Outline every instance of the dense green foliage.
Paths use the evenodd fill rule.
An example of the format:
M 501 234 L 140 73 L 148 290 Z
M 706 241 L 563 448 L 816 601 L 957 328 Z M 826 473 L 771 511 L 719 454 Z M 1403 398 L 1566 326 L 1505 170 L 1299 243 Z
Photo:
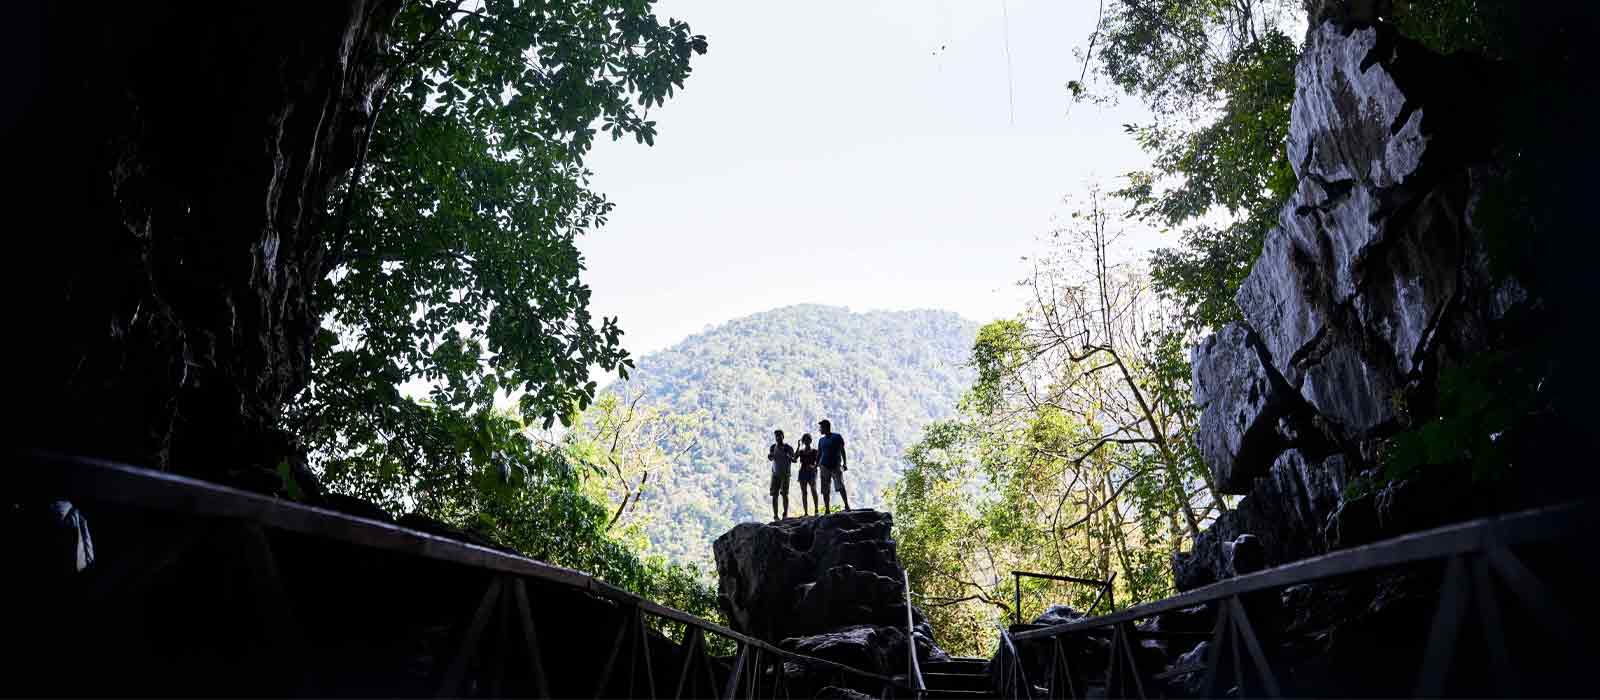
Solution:
M 608 581 L 703 615 L 714 615 L 710 593 L 694 571 L 640 556 L 624 530 L 615 530 L 602 469 L 607 451 L 580 441 L 538 437 L 528 426 L 567 422 L 597 394 L 590 370 L 625 372 L 630 365 L 614 320 L 591 318 L 576 237 L 604 223 L 612 205 L 589 187 L 584 160 L 598 134 L 652 144 L 656 129 L 648 114 L 686 80 L 691 56 L 707 47 L 683 22 L 656 18 L 648 1 L 539 2 L 428 0 L 406 4 L 392 28 L 391 78 L 351 180 L 330 207 L 329 277 L 319 281 L 314 296 L 327 318 L 315 342 L 311 381 L 285 419 L 329 487 L 376 502 L 394 512 L 411 511 L 464 528 L 549 562 L 590 571 Z
M 316 290 L 328 321 L 315 346 L 312 382 L 291 411 L 291 426 L 325 467 L 366 476 L 402 491 L 448 479 L 469 479 L 486 452 L 461 449 L 489 419 L 497 396 L 515 394 L 521 421 L 549 423 L 590 402 L 597 388 L 588 370 L 625 370 L 629 363 L 613 319 L 591 319 L 575 237 L 603 223 L 612 205 L 588 187 L 583 161 L 599 130 L 651 143 L 655 125 L 644 116 L 688 76 L 690 55 L 706 46 L 683 22 L 657 20 L 647 2 L 516 3 L 490 0 L 464 8 L 463 2 L 411 2 L 395 22 L 397 64 L 365 156 L 335 213 L 344 222 L 330 246 L 332 273 Z M 400 390 L 406 384 L 428 387 L 429 406 L 421 406 Z
M 606 391 L 681 416 L 692 416 L 692 435 L 679 435 L 663 474 L 651 477 L 635 518 L 656 550 L 677 561 L 709 563 L 713 539 L 740 521 L 771 519 L 766 451 L 773 429 L 782 429 L 792 444 L 806 431 L 817 437 L 816 422 L 827 417 L 847 441 L 851 465 L 846 477 L 853 507 L 881 507 L 883 494 L 905 468 L 902 456 L 926 423 L 952 416 L 958 395 L 973 377 L 965 364 L 976 326 L 948 312 L 922 311 L 853 313 L 841 308 L 807 305 L 779 309 L 735 320 L 695 335 L 668 349 L 643 357 L 629 379 Z M 799 490 L 791 486 L 790 515 L 800 514 Z

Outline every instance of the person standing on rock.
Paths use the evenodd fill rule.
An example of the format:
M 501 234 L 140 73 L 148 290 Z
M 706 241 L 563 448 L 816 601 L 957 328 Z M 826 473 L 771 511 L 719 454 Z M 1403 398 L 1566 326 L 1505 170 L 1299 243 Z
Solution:
M 821 503 L 816 486 L 818 467 L 818 452 L 812 445 L 813 439 L 810 433 L 804 433 L 800 440 L 800 447 L 796 452 L 796 458 L 800 464 L 798 479 L 803 511 L 804 515 L 810 516 L 815 509 L 820 515 Z
M 822 514 L 828 513 L 831 506 L 830 487 L 836 488 L 845 511 L 850 510 L 842 472 L 847 470 L 848 461 L 843 437 L 831 430 L 830 420 L 822 419 L 818 425 L 821 435 L 817 444 L 819 456 L 821 482 Z
M 778 430 L 773 433 L 776 441 L 769 448 L 768 458 L 772 467 L 770 492 L 773 504 L 774 521 L 779 520 L 779 497 L 782 496 L 782 518 L 787 519 L 790 467 L 796 455 L 793 447 L 785 443 L 783 430 Z

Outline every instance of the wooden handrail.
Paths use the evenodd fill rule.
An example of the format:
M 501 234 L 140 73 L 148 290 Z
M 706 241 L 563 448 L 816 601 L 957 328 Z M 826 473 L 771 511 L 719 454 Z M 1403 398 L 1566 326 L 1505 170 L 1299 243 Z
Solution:
M 201 517 L 245 520 L 264 527 L 545 581 L 589 592 L 655 616 L 685 624 L 779 656 L 902 687 L 894 678 L 836 662 L 791 651 L 691 614 L 648 600 L 583 572 L 483 546 L 413 530 L 390 523 L 298 503 L 188 477 L 108 461 L 35 450 L 24 450 L 12 453 L 33 468 L 11 469 L 23 492 L 53 498 L 69 497 L 151 510 L 162 510 Z
M 1491 546 L 1507 546 L 1593 531 L 1600 522 L 1600 514 L 1591 502 L 1576 502 L 1501 516 L 1483 518 L 1407 535 L 1299 561 L 1218 582 L 1178 595 L 1094 618 L 1024 631 L 1010 637 L 1018 642 L 1115 625 L 1248 593 L 1481 551 Z

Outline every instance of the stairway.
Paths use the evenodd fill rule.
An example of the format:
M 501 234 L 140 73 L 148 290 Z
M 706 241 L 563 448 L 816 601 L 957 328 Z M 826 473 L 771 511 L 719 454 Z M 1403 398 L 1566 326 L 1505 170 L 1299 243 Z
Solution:
M 925 698 L 997 698 L 987 667 L 988 660 L 980 658 L 954 657 L 949 661 L 932 661 L 921 664 L 922 677 L 926 686 Z

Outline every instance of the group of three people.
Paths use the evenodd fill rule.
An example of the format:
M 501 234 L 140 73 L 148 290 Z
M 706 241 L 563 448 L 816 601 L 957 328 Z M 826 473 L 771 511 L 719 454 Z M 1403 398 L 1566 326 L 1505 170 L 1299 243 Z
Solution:
M 779 509 L 780 497 L 782 505 L 781 518 L 787 518 L 790 469 L 793 462 L 800 462 L 799 480 L 803 514 L 809 516 L 814 507 L 818 515 L 827 513 L 831 506 L 830 487 L 839 494 L 844 510 L 850 510 L 843 474 L 847 470 L 848 462 L 843 437 L 832 431 L 830 420 L 823 419 L 817 424 L 821 435 L 814 449 L 811 445 L 813 437 L 808 433 L 801 436 L 799 450 L 784 442 L 783 430 L 774 431 L 775 443 L 769 446 L 768 457 L 771 467 L 771 489 L 774 521 L 780 520 Z M 819 475 L 821 479 L 820 502 L 817 485 Z

